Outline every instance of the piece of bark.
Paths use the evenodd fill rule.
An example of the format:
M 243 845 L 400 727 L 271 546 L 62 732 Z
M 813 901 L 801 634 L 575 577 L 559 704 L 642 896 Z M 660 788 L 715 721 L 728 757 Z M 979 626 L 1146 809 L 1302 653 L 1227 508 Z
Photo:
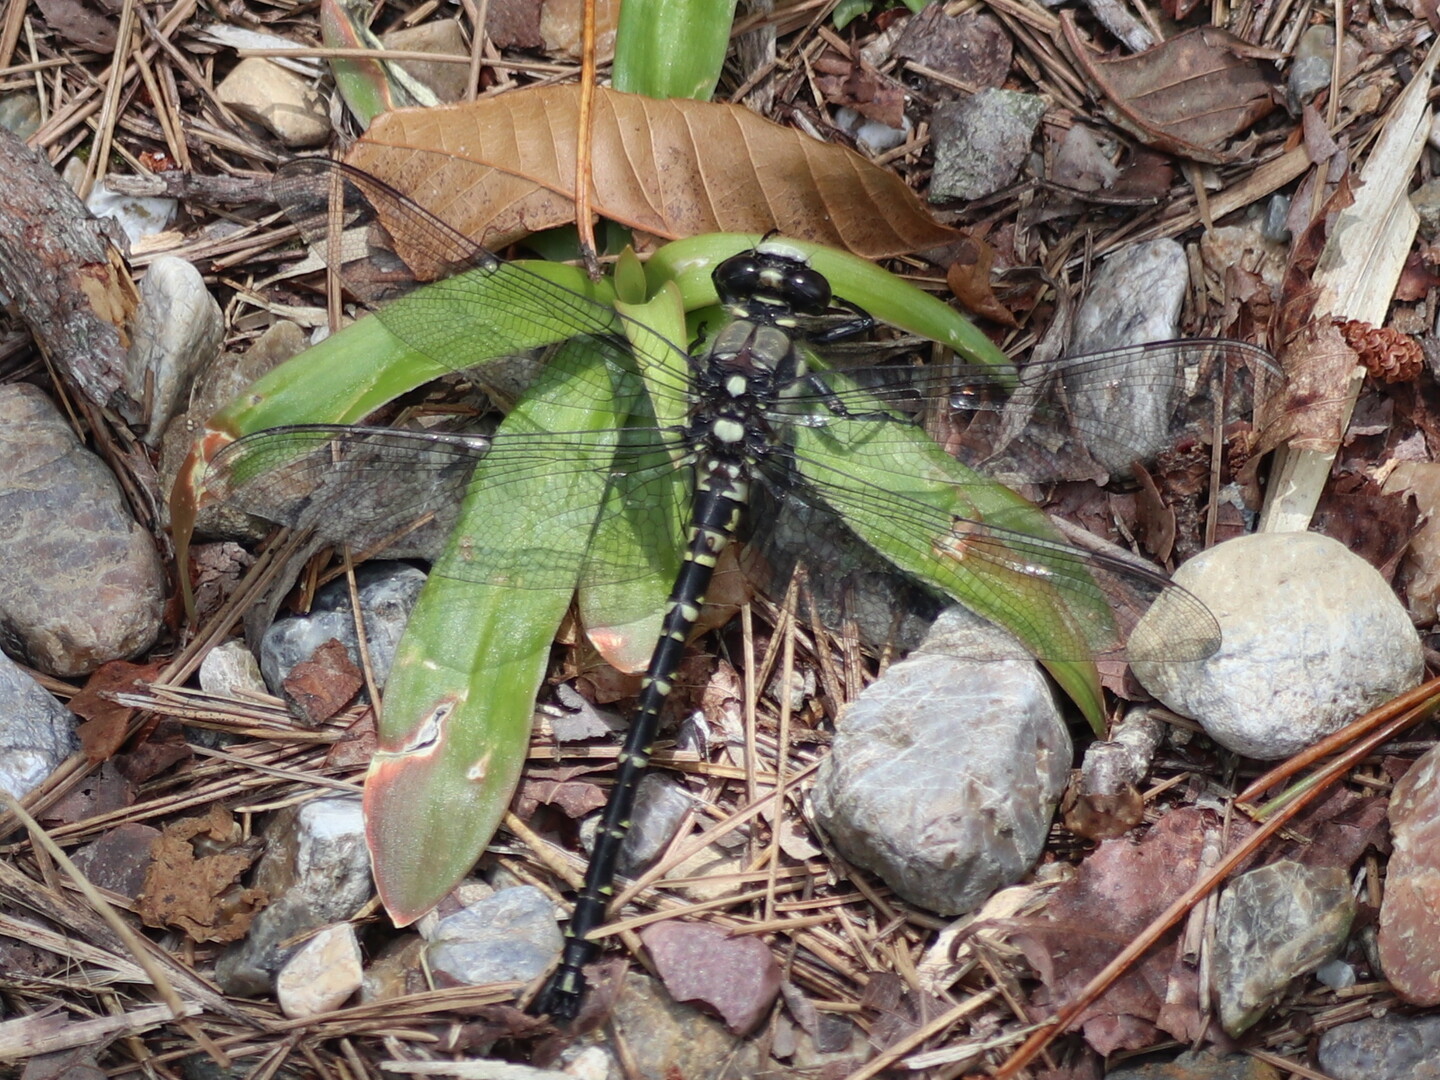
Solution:
M 120 254 L 103 235 L 101 227 L 43 156 L 7 130 L 0 129 L 0 174 L 9 181 L 0 188 L 0 287 L 11 296 L 42 351 L 69 382 L 98 407 L 121 405 L 121 384 L 128 343 L 127 327 L 138 303 L 138 293 Z

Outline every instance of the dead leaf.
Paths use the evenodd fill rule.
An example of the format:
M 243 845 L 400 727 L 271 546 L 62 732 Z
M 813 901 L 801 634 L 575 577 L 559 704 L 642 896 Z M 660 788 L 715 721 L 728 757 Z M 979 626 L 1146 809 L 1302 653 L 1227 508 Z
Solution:
M 1405 462 L 1397 466 L 1386 479 L 1383 490 L 1388 495 L 1402 495 L 1414 498 L 1423 525 L 1412 538 L 1402 571 L 1410 613 L 1424 624 L 1434 623 L 1437 613 L 1437 603 L 1440 599 L 1440 463 L 1424 462 Z
M 1009 74 L 1013 52 L 1011 37 L 997 18 L 988 12 L 972 10 L 958 16 L 945 14 L 946 5 L 932 4 L 909 19 L 892 52 L 893 57 L 911 60 L 940 73 L 973 90 L 1002 86 Z
M 37 5 L 50 29 L 60 37 L 83 49 L 89 49 L 102 53 L 113 52 L 116 42 L 116 20 L 77 0 L 38 0 Z
M 953 293 L 970 312 L 1015 329 L 1019 325 L 1012 314 L 998 299 L 993 292 L 991 278 L 996 252 L 984 239 L 969 233 L 955 246 L 956 256 L 947 270 L 947 284 Z
M 1220 829 L 1214 814 L 1186 806 L 1166 813 L 1138 842 L 1129 837 L 1105 841 L 1082 862 L 1074 878 L 1061 884 L 1052 896 L 1045 919 L 1026 922 L 1026 930 L 1014 937 L 1050 992 L 1039 1003 L 1047 1015 L 1064 1008 L 1116 954 L 1197 879 L 1206 833 Z M 1173 966 L 1177 931 L 1172 930 L 1136 964 L 1115 980 L 1108 991 L 1076 1020 L 1090 1045 L 1104 1055 L 1120 1048 L 1140 1048 L 1155 1042 L 1154 1026 L 1166 999 L 1182 1000 Z M 1241 825 L 1234 825 L 1230 843 L 1238 842 Z M 1199 979 L 1192 969 L 1187 977 Z
M 69 701 L 69 709 L 87 721 L 79 726 L 79 734 L 85 755 L 92 764 L 107 760 L 117 752 L 125 737 L 134 710 L 116 703 L 110 695 L 116 692 L 133 691 L 144 687 L 157 675 L 162 665 L 155 663 L 143 665 L 120 661 L 112 661 L 103 665 L 90 676 L 82 690 Z
M 1285 376 L 1283 387 L 1264 401 L 1256 416 L 1257 440 L 1251 463 L 1282 444 L 1288 444 L 1291 448 L 1333 454 L 1346 430 L 1350 384 L 1358 369 L 1356 354 L 1347 346 L 1338 328 L 1329 320 L 1315 320 L 1286 347 L 1281 360 Z
M 898 82 L 885 76 L 861 60 L 851 60 L 830 55 L 822 58 L 814 64 L 818 75 L 815 82 L 828 103 L 849 108 L 866 117 L 896 129 L 901 128 L 904 122 L 905 90 Z
M 726 931 L 707 926 L 669 921 L 647 927 L 640 935 L 668 992 L 678 1001 L 697 1001 L 715 1010 L 733 1033 L 740 1036 L 754 1029 L 764 1019 L 780 989 L 781 974 L 770 947 L 754 936 L 731 937 Z
M 1226 141 L 1273 111 L 1277 101 L 1255 58 L 1256 49 L 1220 28 L 1203 27 L 1181 33 L 1144 52 L 1114 60 L 1097 60 L 1091 46 L 1080 37 L 1071 11 L 1061 13 L 1062 29 L 1082 71 L 1098 88 L 1106 101 L 1106 116 L 1151 147 L 1202 162 L 1221 164 L 1236 158 L 1222 148 Z
M 206 816 L 184 819 L 167 827 L 151 849 L 154 860 L 148 870 L 136 910 L 146 926 L 181 929 L 195 942 L 223 942 L 237 940 L 245 935 L 255 914 L 269 902 L 265 890 L 239 887 L 239 878 L 257 858 L 263 845 L 255 839 L 241 844 L 239 830 L 228 810 L 216 803 Z M 196 855 L 196 838 L 222 848 L 215 854 Z
M 594 208 L 599 214 L 659 237 L 674 238 L 710 232 L 780 233 L 845 249 L 867 258 L 887 257 L 952 242 L 956 232 L 935 223 L 905 183 L 846 148 L 823 144 L 797 131 L 766 121 L 743 107 L 676 99 L 660 101 L 603 89 L 596 94 L 592 137 Z M 456 106 L 391 112 L 380 116 L 345 160 L 391 185 L 461 232 L 495 249 L 538 230 L 573 222 L 574 149 L 576 145 L 577 88 L 573 85 L 536 87 Z

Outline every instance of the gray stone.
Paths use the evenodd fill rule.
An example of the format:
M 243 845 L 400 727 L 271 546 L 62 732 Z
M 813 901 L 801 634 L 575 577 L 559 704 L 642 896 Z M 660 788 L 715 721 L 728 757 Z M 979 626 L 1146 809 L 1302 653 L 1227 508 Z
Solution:
M 1422 184 L 1408 195 L 1410 202 L 1419 217 L 1421 230 L 1428 237 L 1433 238 L 1440 233 L 1440 178 L 1433 178 Z
M 1071 764 L 1071 743 L 1049 684 L 1017 641 L 959 608 L 944 613 L 917 654 L 897 664 L 862 694 L 839 719 L 831 755 L 822 763 L 813 792 L 814 815 L 846 859 L 879 875 L 906 900 L 943 914 L 960 914 L 980 904 L 990 893 L 1021 878 L 1039 857 Z
M 1261 759 L 1283 758 L 1304 749 L 1372 708 L 1417 685 L 1424 671 L 1420 643 L 1406 612 L 1377 571 L 1337 541 L 1314 533 L 1248 535 L 1219 544 L 1180 566 L 1173 579 L 1208 606 L 1223 630 L 1220 650 L 1207 659 L 1194 662 L 1135 661 L 1131 666 L 1144 687 L 1168 707 L 1199 722 L 1213 739 L 1233 751 Z M 1172 615 L 1163 595 L 1141 621 L 1136 635 Z
M 1440 1016 L 1389 1016 L 1363 1019 L 1331 1028 L 1320 1036 L 1317 1055 L 1321 1069 L 1334 1080 L 1440 1080 Z
M 41 785 L 79 746 L 75 733 L 76 717 L 8 656 L 0 652 L 0 787 L 18 800 Z
M 1221 1055 L 1208 1051 L 1184 1052 L 1168 1060 L 1153 1060 L 1137 1065 L 1122 1066 L 1106 1073 L 1106 1080 L 1281 1080 L 1280 1074 L 1270 1065 L 1244 1053 Z
M 1327 25 L 1312 25 L 1305 30 L 1297 43 L 1294 60 L 1287 75 L 1287 92 L 1292 108 L 1296 111 L 1320 91 L 1330 85 L 1333 63 L 1335 36 L 1334 27 Z
M 631 816 L 631 823 L 621 847 L 619 873 L 630 877 L 649 866 L 671 842 L 685 817 L 696 806 L 696 800 L 681 784 L 667 776 L 648 772 L 642 779 Z
M 463 985 L 482 985 L 509 981 L 527 982 L 539 976 L 559 959 L 565 940 L 556 922 L 554 905 L 544 893 L 530 885 L 502 890 L 437 922 L 429 935 L 428 968 Z
M 0 590 L 0 621 L 9 651 L 39 670 L 66 677 L 88 674 L 109 660 L 132 658 L 149 648 L 159 634 L 165 590 L 163 573 L 151 536 L 132 519 L 116 480 L 102 461 L 79 443 L 66 420 L 40 389 L 19 383 L 0 386 Z
M 280 812 L 265 830 L 267 848 L 256 869 L 254 885 L 267 891 L 271 902 L 254 919 L 248 937 L 227 949 L 216 965 L 216 979 L 227 993 L 249 997 L 269 991 L 273 976 L 298 947 L 293 941 L 330 923 L 347 920 L 369 901 L 373 892 L 360 798 L 351 796 L 318 798 Z
M 185 407 L 195 376 L 211 364 L 223 341 L 224 317 L 197 270 L 188 261 L 172 256 L 162 256 L 150 264 L 141 285 L 141 303 L 132 324 L 132 342 L 126 358 L 125 390 L 136 403 L 149 402 L 148 412 L 143 416 L 137 411 L 130 419 L 146 426 L 145 443 L 157 447 L 168 422 Z
M 1041 97 L 989 87 L 962 100 L 943 103 L 934 110 L 931 131 L 936 161 L 929 191 L 930 201 L 973 200 L 990 195 L 1014 181 L 1030 150 L 1031 140 L 1047 106 Z
M 1216 997 L 1221 1025 L 1232 1037 L 1242 1034 L 1278 1002 L 1291 982 L 1335 957 L 1345 943 L 1357 909 L 1346 872 L 1338 867 L 1310 867 L 1284 859 L 1241 875 L 1224 890 L 1218 903 L 1214 959 Z
M 342 642 L 352 662 L 360 667 L 360 652 L 347 582 L 341 578 L 318 591 L 308 615 L 277 620 L 265 633 L 260 644 L 260 667 L 266 683 L 277 696 L 283 696 L 283 685 L 294 666 L 310 658 L 315 649 L 333 638 Z M 370 562 L 356 570 L 356 581 L 360 605 L 363 615 L 368 653 L 378 686 L 384 686 L 394 659 L 395 650 L 426 577 L 422 571 L 403 563 Z

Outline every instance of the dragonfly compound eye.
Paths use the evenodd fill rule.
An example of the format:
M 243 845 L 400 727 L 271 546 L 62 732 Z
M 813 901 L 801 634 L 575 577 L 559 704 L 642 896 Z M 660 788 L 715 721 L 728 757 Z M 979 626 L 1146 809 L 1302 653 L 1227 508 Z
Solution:
M 788 274 L 784 286 L 784 294 L 794 310 L 804 314 L 815 315 L 823 314 L 830 306 L 832 292 L 828 281 L 823 275 L 807 266 L 797 266 Z
M 753 295 L 759 286 L 763 270 L 761 262 L 753 252 L 748 251 L 733 256 L 719 263 L 712 273 L 712 279 L 721 301 L 728 304 Z

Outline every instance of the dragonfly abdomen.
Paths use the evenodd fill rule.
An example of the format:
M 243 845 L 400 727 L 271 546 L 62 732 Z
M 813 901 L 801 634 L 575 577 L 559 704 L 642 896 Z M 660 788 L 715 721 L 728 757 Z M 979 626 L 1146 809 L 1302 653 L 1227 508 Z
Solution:
M 587 936 L 605 922 L 617 865 L 641 779 L 650 759 L 661 716 L 690 635 L 697 622 L 718 558 L 736 533 L 749 491 L 745 465 L 716 456 L 708 458 L 698 480 L 683 563 L 670 594 L 660 634 L 645 674 L 636 713 L 620 753 L 614 786 L 602 814 L 586 874 L 569 926 L 560 964 L 536 1005 L 560 1020 L 576 1015 L 585 984 L 582 968 L 597 957 L 600 947 Z

